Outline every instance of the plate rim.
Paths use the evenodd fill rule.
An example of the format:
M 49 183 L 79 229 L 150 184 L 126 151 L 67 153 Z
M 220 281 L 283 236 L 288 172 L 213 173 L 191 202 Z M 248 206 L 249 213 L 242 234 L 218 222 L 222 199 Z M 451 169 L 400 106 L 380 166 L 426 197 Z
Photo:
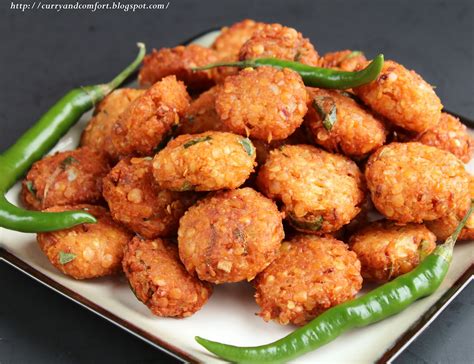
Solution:
M 87 309 L 95 314 L 152 346 L 185 363 L 200 363 L 199 359 L 163 339 L 148 333 L 132 323 L 116 315 L 63 285 L 57 282 L 6 250 L 0 244 L 0 260 L 61 295 Z M 385 351 L 383 355 L 374 362 L 376 363 L 391 363 L 418 337 L 426 330 L 429 326 L 469 284 L 474 278 L 474 262 L 437 301 L 397 339 L 393 345 Z M 182 45 L 188 45 L 202 36 L 221 29 L 221 27 L 212 27 L 197 34 L 180 43 Z M 459 118 L 462 123 L 468 127 L 474 128 L 474 121 L 459 114 L 443 109 L 445 111 Z M 138 70 L 126 80 L 125 85 L 137 76 Z

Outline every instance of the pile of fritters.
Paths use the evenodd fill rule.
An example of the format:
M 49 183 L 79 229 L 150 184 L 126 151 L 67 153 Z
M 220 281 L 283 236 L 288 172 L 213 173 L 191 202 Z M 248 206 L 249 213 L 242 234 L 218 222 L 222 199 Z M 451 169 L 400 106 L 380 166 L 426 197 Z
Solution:
M 22 199 L 30 209 L 50 211 L 86 210 L 98 218 L 97 224 L 86 224 L 62 231 L 38 234 L 39 245 L 57 269 L 77 279 L 92 278 L 124 271 L 137 298 L 159 316 L 188 317 L 200 309 L 212 294 L 213 285 L 241 281 L 252 282 L 262 319 L 302 325 L 330 307 L 354 298 L 364 281 L 385 282 L 416 267 L 436 246 L 436 241 L 448 237 L 469 208 L 474 184 L 463 163 L 470 162 L 474 144 L 466 129 L 457 118 L 442 111 L 442 105 L 433 88 L 416 73 L 389 59 L 377 79 L 369 84 L 347 90 L 330 90 L 305 87 L 301 76 L 290 69 L 221 67 L 197 72 L 191 68 L 217 62 L 272 57 L 352 72 L 369 64 L 362 51 L 345 50 L 319 55 L 310 40 L 291 27 L 245 20 L 225 28 L 209 48 L 193 45 L 153 50 L 145 59 L 138 78 L 142 89 L 125 88 L 114 91 L 97 106 L 76 150 L 57 153 L 35 163 L 23 182 Z M 469 221 L 460 238 L 471 239 L 474 235 L 474 221 Z M 369 213 L 375 209 L 383 218 L 371 223 Z

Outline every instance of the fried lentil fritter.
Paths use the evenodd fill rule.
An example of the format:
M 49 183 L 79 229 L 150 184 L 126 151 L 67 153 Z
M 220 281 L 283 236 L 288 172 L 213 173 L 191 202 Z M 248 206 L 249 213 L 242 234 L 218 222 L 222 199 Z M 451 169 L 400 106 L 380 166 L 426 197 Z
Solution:
M 86 146 L 107 153 L 113 159 L 118 159 L 118 154 L 111 140 L 111 136 L 113 128 L 119 117 L 135 99 L 143 94 L 145 90 L 126 88 L 122 88 L 114 91 L 103 99 L 96 107 L 94 111 L 94 115 L 84 130 L 81 137 L 81 146 Z
M 388 132 L 383 122 L 378 119 L 368 110 L 360 105 L 350 97 L 333 90 L 316 89 L 312 88 L 308 89 L 310 97 L 310 104 L 306 115 L 305 120 L 316 144 L 331 152 L 340 153 L 356 159 L 360 159 L 374 151 L 385 143 Z M 328 116 L 331 112 L 335 112 L 335 123 L 330 127 L 325 124 Z
M 249 40 L 247 40 L 240 50 L 239 55 L 240 60 L 263 58 L 277 58 L 285 60 L 294 61 L 314 66 L 317 66 L 319 62 L 319 56 L 314 47 L 308 39 L 303 37 L 301 33 L 292 28 L 283 26 L 280 24 L 266 24 L 253 33 Z
M 213 191 L 227 188 L 234 189 L 242 185 L 252 172 L 254 168 L 256 155 L 254 146 L 250 140 L 239 135 L 223 132 L 210 131 L 201 134 L 181 135 L 169 142 L 167 146 L 156 155 L 153 161 L 153 174 L 161 188 L 177 191 L 193 190 L 198 191 Z
M 221 86 L 215 86 L 207 91 L 202 93 L 196 99 L 192 101 L 189 107 L 186 111 L 184 117 L 181 121 L 178 129 L 177 134 L 197 134 L 212 130 L 217 131 L 227 131 L 216 111 L 215 102 L 217 95 L 221 90 Z
M 58 206 L 44 210 L 48 212 L 58 212 L 76 210 L 84 210 L 97 218 L 97 224 L 84 224 L 68 229 L 37 234 L 37 240 L 42 250 L 54 266 L 65 274 L 77 279 L 85 279 L 105 276 L 117 273 L 121 270 L 121 265 L 124 247 L 132 237 L 126 229 L 113 221 L 108 211 L 104 207 L 89 205 L 74 205 L 70 206 Z
M 147 306 L 154 315 L 165 317 L 175 317 L 179 318 L 188 317 L 201 309 L 212 294 L 212 286 L 206 282 L 202 282 L 187 272 L 179 259 L 177 246 L 169 241 L 164 239 L 144 240 L 139 237 L 134 237 L 126 247 L 123 262 L 123 269 L 133 291 L 136 297 Z
M 34 163 L 22 184 L 21 196 L 24 203 L 29 209 L 40 210 L 55 206 L 88 203 L 93 204 L 102 201 L 102 179 L 110 170 L 109 160 L 105 153 L 87 147 L 83 147 L 75 150 L 60 152 L 45 157 Z
M 307 111 L 307 92 L 300 76 L 295 72 L 288 69 L 279 70 L 272 67 L 265 66 L 254 69 L 248 68 L 241 71 L 236 76 L 230 76 L 226 78 L 221 92 L 216 97 L 216 110 L 224 125 L 232 132 L 269 142 L 286 138 L 290 135 L 300 126 Z
M 316 234 L 323 234 L 337 231 L 357 216 L 361 209 L 360 207 L 365 198 L 365 188 L 362 174 L 355 163 L 342 155 L 332 154 L 312 146 L 306 145 L 285 145 L 277 149 L 272 150 L 265 164 L 260 168 L 257 180 L 258 187 L 267 197 L 281 201 L 288 220 L 293 227 L 300 231 Z
M 354 298 L 362 286 L 361 265 L 354 252 L 349 251 L 346 244 L 329 236 L 323 237 L 308 235 L 297 235 L 293 239 L 284 242 L 281 246 L 279 256 L 262 272 L 254 280 L 256 302 L 261 308 L 259 315 L 266 321 L 275 320 L 281 324 L 288 324 L 303 325 L 311 320 L 329 308 Z
M 362 268 L 361 272 L 364 279 L 379 282 L 386 282 L 413 269 L 429 254 L 436 248 L 436 236 L 431 232 L 422 224 L 416 224 L 398 225 L 390 221 L 385 220 L 371 223 L 351 236 L 349 243 L 352 249 L 357 255 L 361 263 Z
M 452 153 L 465 163 L 467 163 L 471 160 L 474 150 L 474 140 L 469 134 L 466 126 L 459 121 L 459 119 L 447 113 L 442 112 L 439 123 L 436 126 L 417 136 L 414 140 L 424 144 L 436 147 Z
M 104 196 L 109 206 L 113 218 L 135 232 L 146 238 L 153 238 L 161 236 L 173 236 L 177 231 L 179 220 L 184 213 L 197 199 L 196 194 L 191 192 L 177 192 L 161 189 L 154 180 L 152 170 L 152 158 L 127 158 L 120 161 L 103 180 Z
M 200 279 L 214 283 L 236 282 L 244 280 L 251 280 L 274 260 L 276 256 L 284 235 L 281 216 L 276 206 L 273 202 L 251 188 L 244 188 L 230 191 L 220 191 L 201 200 L 189 209 L 181 219 L 178 234 L 179 252 L 181 260 L 190 274 L 196 273 Z
M 440 120 L 442 105 L 438 97 L 431 86 L 416 73 L 393 61 L 385 61 L 381 72 L 376 80 L 368 84 L 355 88 L 354 91 L 357 96 L 361 98 L 363 102 L 376 112 L 387 118 L 395 125 L 410 131 L 418 132 L 419 133 L 436 126 Z
M 181 116 L 183 116 L 189 105 L 190 98 L 186 91 L 184 84 L 173 75 L 164 78 L 160 81 L 156 83 L 134 101 L 130 105 L 121 115 L 113 128 L 112 136 L 112 140 L 114 147 L 121 156 L 136 155 L 146 156 L 151 154 L 178 124 Z
M 366 166 L 365 175 L 373 203 L 379 212 L 389 219 L 402 223 L 414 222 L 419 223 L 437 219 L 459 209 L 467 209 L 470 203 L 469 188 L 469 177 L 461 161 L 450 153 L 437 148 L 414 142 L 408 143 L 392 143 L 377 150 L 369 159 Z
M 153 49 L 152 53 L 148 54 L 144 59 L 142 67 L 139 74 L 139 83 L 143 86 L 150 86 L 167 76 L 171 75 L 175 75 L 177 79 L 184 82 L 190 89 L 197 90 L 207 89 L 214 84 L 210 70 L 200 71 L 194 71 L 190 68 L 204 66 L 216 62 L 218 58 L 214 50 L 198 45 L 192 44 L 187 46 L 180 46 L 173 48 L 163 48 L 159 50 Z

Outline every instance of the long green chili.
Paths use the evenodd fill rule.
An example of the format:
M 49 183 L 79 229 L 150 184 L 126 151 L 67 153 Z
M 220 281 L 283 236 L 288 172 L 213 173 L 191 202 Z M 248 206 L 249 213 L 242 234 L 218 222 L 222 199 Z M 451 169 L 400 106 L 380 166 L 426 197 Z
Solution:
M 301 63 L 273 58 L 265 58 L 253 59 L 235 62 L 230 62 L 216 63 L 200 67 L 192 68 L 196 71 L 211 69 L 212 68 L 226 66 L 244 68 L 251 67 L 253 68 L 261 66 L 271 66 L 279 69 L 288 68 L 293 70 L 300 74 L 306 86 L 317 87 L 329 89 L 347 89 L 357 87 L 374 81 L 378 76 L 384 64 L 384 58 L 383 54 L 379 54 L 373 59 L 367 67 L 359 71 L 353 72 L 342 71 L 326 68 L 309 66 Z
M 0 155 L 0 226 L 9 229 L 25 232 L 40 232 L 64 229 L 83 223 L 93 223 L 97 220 L 91 215 L 83 211 L 72 211 L 52 213 L 25 210 L 12 204 L 6 199 L 5 194 L 16 181 L 25 174 L 34 162 L 38 160 L 54 146 L 57 142 L 82 115 L 118 86 L 136 70 L 143 58 L 146 52 L 144 43 L 138 43 L 139 52 L 135 60 L 115 77 L 111 82 L 104 84 L 82 87 L 71 90 L 50 109 L 24 134 L 17 140 L 15 144 Z
M 251 347 L 238 347 L 208 340 L 197 336 L 196 341 L 211 352 L 226 360 L 241 363 L 281 363 L 314 350 L 330 342 L 346 331 L 358 327 L 363 327 L 384 319 L 400 312 L 418 299 L 432 294 L 440 286 L 446 275 L 452 259 L 454 245 L 462 229 L 473 210 L 473 205 L 459 224 L 453 234 L 446 240 L 444 244 L 440 245 L 430 254 L 413 270 L 373 290 L 365 295 L 329 309 L 309 323 L 281 339 L 266 345 Z

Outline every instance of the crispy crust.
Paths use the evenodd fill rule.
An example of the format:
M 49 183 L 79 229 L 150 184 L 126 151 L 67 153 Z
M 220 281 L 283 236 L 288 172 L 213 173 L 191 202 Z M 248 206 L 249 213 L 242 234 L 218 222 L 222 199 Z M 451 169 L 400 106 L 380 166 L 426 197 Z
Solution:
M 94 115 L 89 122 L 83 132 L 81 138 L 80 146 L 86 146 L 107 153 L 110 157 L 114 159 L 118 158 L 118 154 L 113 145 L 111 139 L 112 130 L 119 117 L 135 99 L 143 94 L 145 90 L 127 88 L 123 88 L 114 91 L 103 99 L 96 107 L 94 111 Z
M 368 187 L 371 193 L 372 201 L 379 212 L 389 219 L 402 223 L 415 222 L 419 223 L 439 218 L 459 209 L 467 209 L 470 203 L 469 188 L 469 177 L 461 161 L 451 154 L 445 151 L 419 143 L 411 142 L 409 143 L 392 143 L 377 150 L 368 160 L 365 172 Z
M 267 197 L 281 201 L 287 217 L 294 227 L 301 231 L 316 234 L 335 232 L 355 218 L 361 210 L 360 206 L 365 199 L 365 188 L 362 174 L 356 164 L 346 157 L 329 153 L 309 145 L 286 145 L 272 151 L 266 162 L 260 169 L 257 179 L 258 187 Z
M 190 98 L 183 83 L 177 80 L 175 76 L 169 76 L 156 83 L 143 94 L 134 101 L 119 118 L 113 128 L 112 141 L 117 151 L 121 156 L 134 155 L 151 155 L 154 150 L 179 122 L 179 118 L 184 115 L 185 110 L 189 107 Z
M 452 211 L 445 216 L 435 220 L 426 222 L 427 227 L 435 234 L 439 241 L 443 241 L 447 239 L 454 231 L 459 223 L 468 211 L 468 206 L 464 207 L 456 210 L 457 211 Z M 471 215 L 466 224 L 459 235 L 458 240 L 474 240 L 474 215 Z M 471 199 L 474 199 L 474 177 L 470 175 L 469 182 L 469 191 Z
M 123 262 L 123 268 L 132 290 L 137 298 L 147 306 L 154 315 L 165 317 L 174 317 L 181 318 L 190 316 L 202 308 L 212 293 L 212 285 L 202 282 L 188 273 L 180 262 L 176 245 L 164 239 L 144 240 L 135 236 L 126 247 Z
M 249 19 L 244 19 L 243 21 L 235 23 L 229 27 L 223 27 L 220 34 L 215 40 L 211 47 L 218 53 L 220 59 L 233 60 L 237 60 L 239 52 L 244 43 L 252 36 L 255 31 L 261 28 L 265 24 Z
M 215 83 L 211 76 L 211 71 L 191 71 L 192 67 L 204 66 L 216 62 L 218 58 L 214 50 L 198 45 L 191 44 L 187 46 L 180 46 L 173 48 L 163 48 L 159 50 L 153 49 L 152 53 L 148 54 L 144 59 L 138 78 L 140 85 L 145 86 L 150 86 L 167 76 L 171 75 L 175 75 L 177 79 L 182 81 L 191 89 L 197 90 L 209 88 Z
M 361 265 L 354 252 L 349 251 L 344 243 L 329 236 L 321 237 L 306 235 L 298 235 L 292 239 L 282 244 L 278 258 L 256 277 L 254 283 L 256 290 L 255 298 L 257 303 L 261 308 L 259 315 L 266 321 L 274 320 L 283 325 L 290 323 L 298 325 L 303 325 L 329 308 L 354 298 L 362 286 Z
M 360 66 L 366 64 L 367 60 L 365 56 L 362 52 L 354 53 L 357 51 L 348 50 L 343 50 L 339 51 L 331 52 L 325 54 L 320 60 L 320 66 L 327 68 L 337 69 L 350 72 L 356 71 Z
M 175 192 L 161 189 L 155 182 L 152 172 L 152 158 L 127 158 L 120 161 L 103 180 L 103 194 L 108 204 L 114 219 L 122 223 L 131 230 L 147 238 L 154 238 L 160 236 L 170 236 L 176 234 L 179 220 L 186 210 L 196 201 L 197 197 L 195 193 L 187 192 Z
M 249 40 L 244 43 L 239 53 L 239 60 L 262 58 L 276 58 L 293 61 L 315 66 L 319 65 L 319 58 L 318 54 L 308 39 L 303 37 L 301 33 L 292 28 L 283 26 L 280 24 L 266 24 L 252 34 Z
M 177 134 L 197 134 L 212 130 L 217 131 L 227 131 L 216 111 L 215 102 L 217 95 L 221 91 L 221 86 L 214 86 L 209 90 L 199 95 L 196 99 L 192 101 L 183 118 L 180 123 Z
M 436 147 L 447 151 L 453 154 L 465 163 L 468 163 L 471 159 L 474 152 L 474 140 L 469 134 L 465 125 L 460 122 L 459 119 L 447 113 L 442 112 L 439 124 L 418 136 L 413 140 L 424 144 Z
M 382 282 L 386 282 L 400 275 L 407 273 L 416 267 L 426 255 L 430 254 L 436 247 L 436 236 L 431 232 L 422 224 L 416 224 L 398 225 L 389 221 L 385 220 L 371 223 L 351 236 L 349 243 L 361 262 L 363 278 L 371 281 Z
M 180 258 L 188 271 L 192 274 L 196 273 L 200 279 L 215 283 L 234 282 L 253 279 L 257 274 L 268 266 L 275 258 L 284 235 L 281 216 L 275 204 L 264 196 L 250 188 L 244 188 L 235 190 L 218 192 L 200 201 L 189 209 L 180 221 L 178 236 Z
M 279 70 L 267 66 L 254 69 L 249 68 L 242 70 L 238 75 L 226 77 L 223 89 L 216 97 L 216 110 L 222 121 L 227 128 L 235 133 L 266 141 L 285 139 L 290 135 L 300 126 L 307 111 L 307 93 L 301 78 L 297 73 L 288 69 Z
M 388 119 L 395 125 L 405 129 L 419 133 L 436 126 L 440 118 L 441 114 L 442 105 L 438 97 L 431 86 L 419 76 L 416 72 L 407 70 L 404 66 L 389 60 L 384 63 L 383 69 L 376 80 L 368 84 L 354 89 L 354 91 L 362 100 L 366 104 L 375 111 Z
M 305 120 L 316 144 L 331 152 L 342 153 L 352 158 L 360 159 L 372 152 L 384 144 L 388 133 L 384 123 L 379 120 L 369 111 L 360 105 L 350 97 L 343 95 L 337 91 L 309 88 L 310 100 L 330 100 L 336 108 L 336 121 L 331 130 L 329 132 L 324 125 L 320 113 L 316 111 L 312 104 L 309 105 Z
M 37 240 L 40 247 L 54 266 L 65 274 L 77 279 L 85 279 L 99 277 L 114 274 L 120 271 L 124 247 L 131 238 L 131 234 L 125 229 L 113 221 L 107 210 L 103 207 L 90 205 L 76 205 L 55 207 L 44 210 L 48 212 L 57 212 L 75 210 L 85 210 L 97 218 L 97 224 L 83 224 L 69 229 L 37 234 Z M 74 254 L 74 258 L 69 262 L 61 264 L 61 258 L 62 254 Z
M 192 190 L 199 191 L 213 191 L 227 188 L 232 189 L 241 186 L 253 171 L 255 166 L 256 153 L 251 141 L 241 136 L 225 132 L 210 131 L 201 134 L 181 135 L 169 142 L 167 146 L 156 155 L 153 161 L 153 174 L 155 179 L 162 188 L 178 191 Z
M 29 208 L 35 210 L 40 210 L 59 205 L 71 205 L 85 203 L 96 203 L 102 201 L 102 179 L 110 170 L 109 162 L 105 153 L 94 150 L 88 147 L 83 147 L 75 150 L 60 152 L 45 157 L 34 163 L 22 184 L 21 197 L 24 204 Z

